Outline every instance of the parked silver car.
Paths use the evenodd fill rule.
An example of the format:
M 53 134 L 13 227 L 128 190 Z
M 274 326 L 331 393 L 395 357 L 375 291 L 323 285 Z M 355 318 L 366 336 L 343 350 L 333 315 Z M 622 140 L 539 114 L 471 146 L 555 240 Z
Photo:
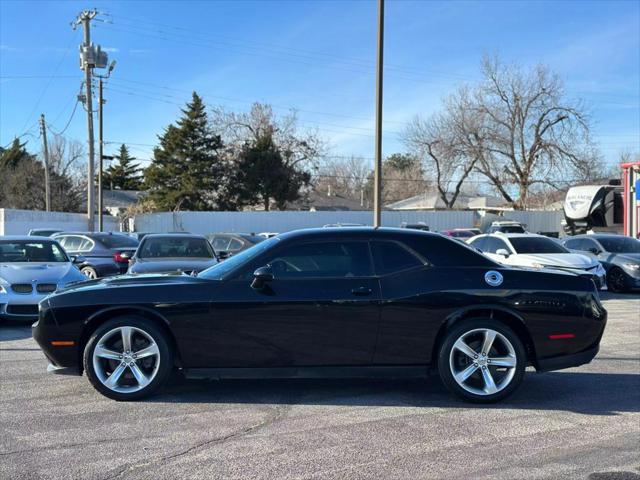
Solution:
M 38 303 L 49 294 L 68 285 L 87 279 L 73 263 L 73 259 L 68 256 L 58 242 L 47 237 L 25 236 L 5 236 L 0 238 L 0 320 L 12 320 L 32 322 L 38 319 Z

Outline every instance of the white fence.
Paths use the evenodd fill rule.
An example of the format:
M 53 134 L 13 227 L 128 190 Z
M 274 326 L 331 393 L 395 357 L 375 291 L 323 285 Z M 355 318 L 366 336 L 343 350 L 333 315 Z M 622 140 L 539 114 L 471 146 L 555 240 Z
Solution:
M 0 209 L 0 235 L 24 235 L 28 233 L 30 229 L 43 228 L 58 229 L 68 231 L 86 231 L 88 226 L 87 215 L 78 213 L 50 212 L 40 211 L 9 209 Z M 104 231 L 114 231 L 119 230 L 119 221 L 114 217 L 110 217 L 104 216 Z
M 304 228 L 321 227 L 326 224 L 345 223 L 372 224 L 374 214 L 370 211 L 348 211 L 330 212 L 277 211 L 271 212 L 167 212 L 135 216 L 133 222 L 136 232 L 161 232 L 184 231 L 203 234 L 217 232 L 282 232 Z M 53 228 L 68 231 L 87 231 L 87 217 L 83 214 L 5 209 L 0 209 L 0 235 L 23 235 L 33 228 Z M 434 231 L 460 227 L 471 227 L 479 225 L 481 218 L 475 211 L 383 211 L 382 216 L 383 226 L 397 227 L 403 222 L 413 223 L 424 222 Z M 505 213 L 504 218 L 519 221 L 528 225 L 528 230 L 532 232 L 561 232 L 562 212 L 532 211 L 524 212 L 510 211 Z M 118 221 L 115 217 L 104 216 L 104 231 L 119 231 Z
M 218 232 L 282 232 L 304 228 L 321 227 L 326 224 L 343 223 L 355 223 L 371 225 L 373 220 L 373 213 L 369 211 L 313 212 L 289 211 L 277 212 L 168 212 L 135 216 L 135 230 L 139 232 L 161 232 L 184 231 L 203 234 Z M 383 211 L 382 216 L 382 226 L 398 227 L 403 222 L 415 223 L 424 222 L 434 231 L 460 227 L 472 227 L 479 224 L 480 218 L 474 211 Z M 504 217 L 526 223 L 529 231 L 561 232 L 560 222 L 563 217 L 562 212 L 542 212 L 507 212 Z

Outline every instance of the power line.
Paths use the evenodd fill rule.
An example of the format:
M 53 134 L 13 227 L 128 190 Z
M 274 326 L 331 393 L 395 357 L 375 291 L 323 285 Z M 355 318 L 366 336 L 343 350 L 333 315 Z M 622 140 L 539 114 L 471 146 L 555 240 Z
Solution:
M 53 72 L 48 78 L 48 80 L 45 86 L 37 100 L 33 108 L 27 118 L 24 125 L 21 130 L 23 130 L 29 122 L 36 111 L 41 102 L 49 88 L 53 80 L 57 74 L 62 64 L 66 58 L 76 37 L 77 32 L 74 31 L 68 44 L 64 51 L 62 56 L 59 61 L 55 67 Z
M 47 124 L 47 128 L 48 127 L 50 131 L 56 135 L 63 135 L 64 133 L 70 125 L 71 122 L 74 117 L 78 104 L 81 103 L 77 99 L 70 117 L 65 126 L 60 132 L 54 132 L 56 131 L 52 128 L 51 124 Z

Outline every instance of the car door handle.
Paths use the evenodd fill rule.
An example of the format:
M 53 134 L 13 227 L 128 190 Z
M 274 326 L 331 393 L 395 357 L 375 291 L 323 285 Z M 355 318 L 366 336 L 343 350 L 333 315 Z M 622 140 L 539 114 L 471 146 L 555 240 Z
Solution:
M 359 287 L 351 290 L 351 294 L 358 296 L 366 296 L 370 295 L 372 292 L 371 288 L 366 287 Z

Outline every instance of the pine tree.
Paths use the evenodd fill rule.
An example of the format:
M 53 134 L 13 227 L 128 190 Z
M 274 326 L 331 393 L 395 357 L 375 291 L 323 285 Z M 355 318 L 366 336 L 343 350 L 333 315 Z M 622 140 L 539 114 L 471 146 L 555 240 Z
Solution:
M 284 209 L 287 202 L 293 201 L 299 198 L 299 191 L 302 186 L 310 183 L 310 175 L 306 172 L 300 171 L 286 163 L 279 148 L 275 145 L 272 133 L 268 130 L 254 142 L 246 144 L 240 153 L 236 166 L 237 170 L 232 183 L 235 185 L 236 201 L 239 206 L 262 203 L 266 211 L 270 210 L 271 200 L 275 201 L 277 208 Z
M 216 207 L 216 193 L 221 184 L 224 173 L 222 160 L 218 152 L 222 146 L 220 136 L 214 134 L 210 127 L 205 106 L 201 98 L 194 91 L 191 102 L 182 111 L 182 115 L 175 125 L 169 125 L 163 135 L 159 137 L 160 146 L 154 149 L 154 158 L 152 163 L 145 171 L 145 183 L 149 191 L 149 197 L 161 210 L 187 210 L 198 211 L 211 210 Z
M 130 156 L 128 149 L 125 144 L 122 144 L 118 154 L 113 157 L 119 163 L 110 165 L 103 174 L 103 185 L 108 189 L 135 190 L 141 189 L 142 185 L 140 174 L 142 170 L 138 164 L 132 161 L 136 159 Z

